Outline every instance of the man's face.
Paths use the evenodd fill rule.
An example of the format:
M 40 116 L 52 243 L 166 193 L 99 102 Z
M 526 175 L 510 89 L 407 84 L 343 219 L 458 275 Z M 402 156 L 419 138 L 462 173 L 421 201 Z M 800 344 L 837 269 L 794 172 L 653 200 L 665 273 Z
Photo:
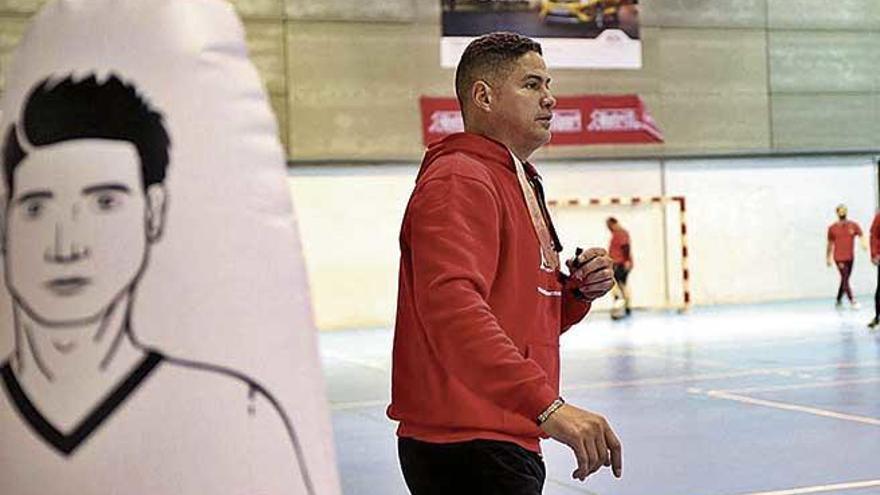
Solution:
M 132 284 L 144 262 L 147 249 L 147 204 L 141 182 L 140 161 L 135 147 L 129 142 L 91 139 L 82 139 L 36 148 L 14 171 L 14 189 L 6 210 L 6 247 L 5 266 L 8 285 L 18 303 L 40 322 L 59 325 L 96 320 Z
M 848 213 L 847 208 L 842 206 L 836 208 L 836 213 L 838 217 L 838 218 L 842 219 L 846 217 Z
M 550 76 L 542 58 L 537 52 L 528 52 L 517 59 L 507 77 L 494 82 L 493 87 L 496 100 L 493 104 L 492 123 L 498 135 L 503 136 L 513 148 L 535 150 L 550 141 L 550 124 L 556 101 L 549 90 Z

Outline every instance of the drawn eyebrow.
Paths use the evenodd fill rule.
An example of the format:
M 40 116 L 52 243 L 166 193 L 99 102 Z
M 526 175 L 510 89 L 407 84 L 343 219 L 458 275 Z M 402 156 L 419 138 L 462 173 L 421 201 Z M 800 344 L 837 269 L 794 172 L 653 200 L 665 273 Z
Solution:
M 21 204 L 34 199 L 50 199 L 54 197 L 54 195 L 51 191 L 47 190 L 37 190 L 33 191 L 30 191 L 21 195 L 16 201 L 16 204 Z
M 116 191 L 121 192 L 126 194 L 130 194 L 131 192 L 130 188 L 124 184 L 116 183 L 102 183 L 83 188 L 82 193 L 83 195 L 87 195 L 92 194 L 109 191 Z

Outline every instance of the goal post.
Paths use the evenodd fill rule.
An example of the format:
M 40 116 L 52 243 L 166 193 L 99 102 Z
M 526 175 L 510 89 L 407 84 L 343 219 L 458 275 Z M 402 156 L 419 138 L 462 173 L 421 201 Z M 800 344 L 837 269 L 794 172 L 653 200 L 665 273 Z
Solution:
M 560 227 L 560 234 L 570 234 L 572 239 L 566 239 L 563 245 L 607 246 L 610 235 L 605 225 L 605 218 L 613 216 L 618 219 L 623 227 L 629 231 L 633 246 L 634 268 L 630 281 L 635 307 L 687 310 L 691 305 L 690 279 L 686 198 L 682 196 L 627 196 L 598 198 L 576 197 L 548 199 L 548 206 L 554 210 L 554 217 Z

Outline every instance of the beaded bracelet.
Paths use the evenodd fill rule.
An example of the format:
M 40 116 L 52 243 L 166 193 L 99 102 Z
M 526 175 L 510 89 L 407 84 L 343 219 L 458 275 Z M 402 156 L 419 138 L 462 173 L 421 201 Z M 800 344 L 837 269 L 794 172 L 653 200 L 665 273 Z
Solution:
M 538 425 L 542 424 L 555 412 L 565 404 L 565 400 L 560 397 L 556 399 L 538 416 L 537 421 Z

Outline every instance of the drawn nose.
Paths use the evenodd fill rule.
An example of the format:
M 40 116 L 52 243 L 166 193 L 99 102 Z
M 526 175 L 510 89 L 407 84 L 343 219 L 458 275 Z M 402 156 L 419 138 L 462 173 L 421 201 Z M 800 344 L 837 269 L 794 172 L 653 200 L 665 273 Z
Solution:
M 47 248 L 44 254 L 44 259 L 49 262 L 63 264 L 74 263 L 88 256 L 90 250 L 81 242 L 77 242 L 73 234 L 77 231 L 79 211 L 77 206 L 72 206 L 69 218 L 61 218 L 56 221 L 53 242 Z

